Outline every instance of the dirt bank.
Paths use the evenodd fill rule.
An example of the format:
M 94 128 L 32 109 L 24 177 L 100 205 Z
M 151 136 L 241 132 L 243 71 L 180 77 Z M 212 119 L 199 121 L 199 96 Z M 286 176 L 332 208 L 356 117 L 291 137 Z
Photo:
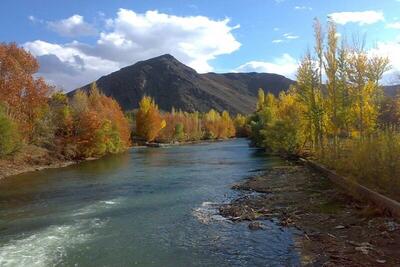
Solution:
M 52 168 L 59 168 L 64 167 L 81 162 L 82 161 L 75 161 L 67 160 L 55 155 L 49 151 L 43 148 L 32 145 L 23 147 L 19 152 L 1 159 L 0 160 L 0 180 L 7 177 L 27 172 L 36 171 Z M 85 160 L 92 160 L 96 158 L 90 158 Z
M 246 192 L 256 191 L 262 194 L 247 194 L 229 204 L 220 207 L 221 214 L 235 221 L 248 220 L 253 222 L 248 226 L 252 229 L 262 229 L 262 225 L 254 224 L 265 219 L 278 219 L 282 227 L 290 226 L 299 230 L 296 235 L 296 247 L 300 254 L 303 265 L 326 266 L 400 266 L 400 225 L 393 219 L 382 214 L 377 210 L 365 204 L 358 202 L 345 194 L 325 177 L 311 171 L 304 166 L 287 164 L 289 165 L 271 169 L 262 174 L 251 177 L 243 183 L 232 186 L 236 189 Z

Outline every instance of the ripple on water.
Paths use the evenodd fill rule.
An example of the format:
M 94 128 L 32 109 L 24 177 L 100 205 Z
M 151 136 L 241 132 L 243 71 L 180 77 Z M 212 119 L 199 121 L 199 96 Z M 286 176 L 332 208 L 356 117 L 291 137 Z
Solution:
M 108 220 L 94 217 L 88 218 L 78 218 L 87 215 L 91 215 L 103 212 L 115 205 L 120 203 L 121 199 L 114 199 L 110 200 L 100 201 L 86 206 L 70 214 L 69 217 L 74 219 L 72 224 L 59 225 L 55 225 L 48 227 L 41 231 L 33 234 L 24 233 L 5 244 L 1 245 L 0 250 L 0 266 L 54 266 L 62 263 L 63 258 L 67 257 L 67 250 L 88 241 L 93 235 L 94 230 L 100 228 L 104 227 Z
M 228 221 L 227 219 L 220 215 L 219 216 L 218 207 L 220 204 L 212 202 L 203 202 L 200 207 L 194 209 L 192 213 L 197 220 L 203 224 L 208 224 L 213 221 Z

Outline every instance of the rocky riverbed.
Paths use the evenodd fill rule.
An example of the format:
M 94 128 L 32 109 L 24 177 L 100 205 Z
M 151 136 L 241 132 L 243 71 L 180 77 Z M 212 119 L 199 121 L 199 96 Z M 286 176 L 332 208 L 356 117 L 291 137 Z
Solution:
M 332 266 L 400 266 L 400 226 L 398 221 L 386 216 L 373 207 L 355 200 L 330 183 L 328 179 L 302 165 L 288 163 L 287 166 L 273 168 L 264 172 L 250 177 L 242 183 L 234 185 L 234 189 L 243 191 L 243 196 L 219 208 L 220 214 L 234 221 L 249 221 L 249 228 L 253 230 L 264 230 L 263 220 L 277 220 L 282 227 L 291 227 L 298 230 L 296 236 L 296 245 L 303 265 Z

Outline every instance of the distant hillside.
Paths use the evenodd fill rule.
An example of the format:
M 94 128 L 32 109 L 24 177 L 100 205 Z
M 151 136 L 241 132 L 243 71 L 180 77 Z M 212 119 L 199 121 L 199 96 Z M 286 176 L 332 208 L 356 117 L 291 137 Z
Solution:
M 173 107 L 187 111 L 207 111 L 212 108 L 219 111 L 226 110 L 233 114 L 240 113 L 246 114 L 254 111 L 258 89 L 262 88 L 276 94 L 282 90 L 286 90 L 294 81 L 280 75 L 264 73 L 233 73 L 219 74 L 213 73 L 199 74 L 191 68 L 183 64 L 170 55 L 166 54 L 149 60 L 142 61 L 100 78 L 96 81 L 97 85 L 103 93 L 116 99 L 125 111 L 138 108 L 138 103 L 144 95 L 152 96 L 162 110 L 169 111 Z M 90 83 L 81 89 L 86 90 L 90 89 Z M 68 93 L 72 95 L 75 91 Z
M 399 92 L 400 94 L 400 85 L 392 85 L 388 86 L 384 86 L 384 88 L 383 86 L 385 94 L 392 97 L 396 96 Z

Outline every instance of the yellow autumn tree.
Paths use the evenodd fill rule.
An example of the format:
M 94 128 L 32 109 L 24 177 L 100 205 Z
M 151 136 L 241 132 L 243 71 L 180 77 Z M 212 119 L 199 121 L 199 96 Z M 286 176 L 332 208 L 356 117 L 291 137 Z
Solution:
M 148 96 L 144 96 L 139 103 L 139 109 L 136 116 L 136 133 L 138 137 L 142 138 L 148 142 L 154 141 L 158 135 L 161 130 L 166 126 L 166 121 L 162 119 L 161 115 L 159 111 L 158 107 L 152 98 Z

